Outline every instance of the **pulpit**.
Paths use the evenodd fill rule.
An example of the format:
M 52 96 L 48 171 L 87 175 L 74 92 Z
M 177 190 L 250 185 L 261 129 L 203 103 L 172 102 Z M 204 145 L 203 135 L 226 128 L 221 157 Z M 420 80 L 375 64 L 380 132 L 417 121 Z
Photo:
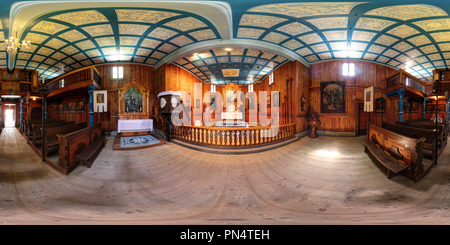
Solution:
M 158 94 L 158 98 L 160 99 L 160 115 L 164 116 L 166 123 L 166 136 L 168 142 L 170 142 L 173 137 L 174 132 L 173 134 L 174 126 L 172 120 L 172 113 L 176 107 L 180 104 L 180 100 L 182 96 L 180 92 L 169 91 L 165 91 Z

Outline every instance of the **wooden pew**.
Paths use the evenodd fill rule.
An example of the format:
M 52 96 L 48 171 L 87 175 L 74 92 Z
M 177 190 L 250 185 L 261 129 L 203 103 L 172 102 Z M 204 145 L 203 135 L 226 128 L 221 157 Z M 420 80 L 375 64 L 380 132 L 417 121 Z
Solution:
M 435 129 L 436 127 L 435 123 L 425 123 L 417 121 L 408 121 L 404 122 L 396 121 L 395 124 L 412 127 L 424 129 Z M 446 145 L 448 141 L 448 137 L 446 127 L 444 124 L 438 124 L 438 132 L 439 136 L 438 137 L 443 139 L 444 145 Z
M 422 125 L 431 125 L 435 127 L 436 127 L 436 122 L 434 122 L 430 120 L 424 120 L 426 121 L 419 120 L 416 120 L 412 121 L 405 121 L 407 122 L 416 123 Z M 448 137 L 450 133 L 449 126 L 450 126 L 450 122 L 446 120 L 444 120 L 444 121 L 440 123 L 438 121 L 438 126 L 444 126 L 445 130 L 445 135 Z
M 42 138 L 42 123 L 31 124 L 31 128 L 30 132 L 28 136 L 29 137 L 29 141 L 35 146 L 37 145 L 37 140 Z M 60 122 L 55 122 L 45 123 L 44 128 L 50 128 L 55 127 L 68 125 L 73 124 L 75 124 L 75 121 L 71 121 L 67 122 L 64 121 Z
M 81 122 L 83 123 L 64 125 L 66 126 L 61 126 L 49 128 L 45 128 L 43 133 L 44 137 L 44 143 L 42 146 L 42 151 L 45 157 L 48 157 L 48 152 L 49 148 L 59 147 L 58 134 L 68 134 L 85 128 L 88 126 L 87 122 Z
M 66 175 L 73 171 L 80 164 L 80 160 L 75 157 L 81 153 L 91 145 L 95 145 L 94 147 L 90 147 L 95 150 L 94 155 L 98 154 L 102 147 L 105 143 L 105 138 L 102 134 L 101 123 L 99 123 L 92 126 L 67 134 L 57 134 L 58 140 L 60 145 L 59 150 L 60 157 L 59 158 L 58 165 L 53 167 L 57 170 Z M 86 167 L 91 167 L 94 158 L 92 157 L 88 160 L 90 165 Z M 98 142 L 103 142 L 97 147 Z
M 407 126 L 397 124 L 383 123 L 383 128 L 394 132 L 400 134 L 410 137 L 414 138 L 418 138 L 425 137 L 426 139 L 423 147 L 424 157 L 430 158 L 434 160 L 435 155 L 435 151 L 438 151 L 438 157 L 439 157 L 444 148 L 445 144 L 443 141 L 443 137 L 442 133 L 438 139 L 438 143 L 436 146 L 436 129 L 425 129 Z
M 390 178 L 400 173 L 416 181 L 422 178 L 428 170 L 424 171 L 422 147 L 427 138 L 422 137 L 418 139 L 409 137 L 384 129 L 373 124 L 368 124 L 368 130 L 367 139 L 364 140 L 365 146 L 365 152 L 370 152 L 388 171 L 387 177 Z
M 28 134 L 28 129 L 30 129 L 32 124 L 37 123 L 42 123 L 42 119 L 34 119 L 28 120 L 24 119 L 21 127 L 21 131 L 20 132 L 26 137 Z M 44 119 L 44 123 L 57 122 L 59 122 L 63 120 L 51 119 Z

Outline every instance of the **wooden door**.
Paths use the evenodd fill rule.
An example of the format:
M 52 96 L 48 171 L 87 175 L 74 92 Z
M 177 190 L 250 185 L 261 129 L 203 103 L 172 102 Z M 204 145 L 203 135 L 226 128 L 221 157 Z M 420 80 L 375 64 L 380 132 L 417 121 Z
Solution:
M 358 124 L 359 126 L 358 131 L 358 135 L 365 134 L 367 134 L 367 124 L 369 121 L 370 117 L 369 113 L 364 111 L 364 103 L 358 103 Z

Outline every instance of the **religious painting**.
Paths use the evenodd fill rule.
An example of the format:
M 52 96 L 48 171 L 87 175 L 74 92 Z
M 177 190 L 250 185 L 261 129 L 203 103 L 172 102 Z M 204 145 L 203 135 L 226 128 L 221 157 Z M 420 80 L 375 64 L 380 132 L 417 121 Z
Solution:
M 435 112 L 435 106 L 433 105 L 426 105 L 426 112 L 428 113 Z
M 321 91 L 320 89 L 321 99 L 321 113 L 345 113 L 345 82 L 336 82 L 333 81 L 329 82 L 322 82 L 320 85 Z
M 200 108 L 200 100 L 198 99 L 196 99 L 196 108 Z
M 210 95 L 210 110 L 217 110 L 216 95 Z
M 63 113 L 69 113 L 69 107 L 68 103 L 63 103 Z
M 410 112 L 411 108 L 411 104 L 408 102 L 404 102 L 403 109 L 404 112 Z
M 365 88 L 364 91 L 365 96 L 364 101 L 364 111 L 367 112 L 371 112 L 375 109 L 373 108 L 374 106 L 373 98 L 374 92 L 374 88 L 372 85 L 371 87 Z
M 82 100 L 77 102 L 76 110 L 78 113 L 86 111 L 84 109 L 84 101 Z
M 190 93 L 186 93 L 186 103 L 191 103 L 191 97 Z
M 411 110 L 411 112 L 419 112 L 419 103 L 412 103 Z
M 228 103 L 232 103 L 237 102 L 237 97 L 236 93 L 237 91 L 235 87 L 230 87 L 226 92 L 226 102 Z
M 381 113 L 386 111 L 386 101 L 383 97 L 381 98 L 376 99 L 376 112 Z
M 59 114 L 63 113 L 64 112 L 63 105 L 62 103 L 61 103 L 57 105 L 56 109 L 56 113 Z
M 94 112 L 106 112 L 107 110 L 107 91 L 105 90 L 98 90 L 93 92 Z
M 273 97 L 274 103 L 273 107 L 274 106 L 275 107 L 279 107 L 280 96 L 280 92 L 275 92 Z
M 125 95 L 125 112 L 142 112 L 142 95 L 138 88 L 130 88 Z
M 69 109 L 69 113 L 76 113 L 76 102 L 69 102 L 68 105 Z
M 271 95 L 268 95 L 267 98 L 267 107 L 270 107 L 271 101 Z

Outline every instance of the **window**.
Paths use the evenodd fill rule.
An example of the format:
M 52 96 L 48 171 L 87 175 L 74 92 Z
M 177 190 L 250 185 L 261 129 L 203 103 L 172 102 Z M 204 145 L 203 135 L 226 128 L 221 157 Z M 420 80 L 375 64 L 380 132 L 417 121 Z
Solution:
M 123 66 L 115 66 L 112 71 L 113 79 L 123 79 Z
M 251 85 L 248 85 L 248 92 L 253 92 L 253 84 L 249 84 Z
M 354 63 L 343 63 L 342 74 L 344 76 L 354 76 L 355 74 L 355 72 Z
M 211 92 L 214 93 L 216 92 L 216 85 L 211 84 Z
M 60 79 L 62 80 L 59 80 L 59 88 L 63 88 L 64 86 L 64 79 Z
M 274 80 L 273 82 L 273 71 L 269 76 L 269 85 L 273 84 Z

